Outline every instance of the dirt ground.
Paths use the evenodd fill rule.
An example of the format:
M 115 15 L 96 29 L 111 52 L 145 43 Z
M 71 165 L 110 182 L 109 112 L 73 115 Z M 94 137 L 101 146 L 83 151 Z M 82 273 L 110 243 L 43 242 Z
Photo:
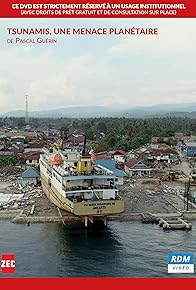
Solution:
M 143 212 L 158 213 L 173 213 L 179 210 L 179 211 L 184 210 L 184 202 L 179 196 L 179 195 L 183 196 L 184 187 L 180 184 L 173 186 L 174 182 L 167 183 L 163 183 L 159 186 L 158 180 L 144 179 L 138 179 L 133 185 L 129 180 L 125 180 L 124 186 L 120 187 L 121 195 L 125 201 L 125 213 L 139 213 Z
M 121 195 L 125 202 L 125 209 L 124 214 L 137 213 L 144 213 L 148 212 L 152 213 L 173 213 L 179 211 L 183 211 L 185 208 L 185 204 L 183 200 L 184 188 L 184 182 L 163 182 L 160 186 L 158 179 L 138 179 L 133 183 L 131 183 L 130 179 L 125 179 L 124 185 L 119 188 Z M 15 178 L 13 175 L 0 180 L 0 193 L 10 193 L 15 194 L 20 193 L 24 193 L 24 196 L 21 201 L 11 202 L 4 206 L 1 206 L 1 209 L 12 209 L 23 210 L 24 214 L 28 216 L 33 205 L 35 205 L 35 209 L 34 216 L 58 216 L 59 214 L 55 205 L 52 204 L 47 198 L 40 187 L 29 187 L 23 190 L 19 189 L 16 184 L 17 176 Z M 62 215 L 69 215 L 71 214 L 62 211 Z

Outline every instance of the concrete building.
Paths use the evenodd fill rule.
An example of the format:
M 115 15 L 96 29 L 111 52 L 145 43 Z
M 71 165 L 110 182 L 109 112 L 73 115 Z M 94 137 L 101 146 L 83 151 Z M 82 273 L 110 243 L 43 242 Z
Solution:
M 23 136 L 14 136 L 10 138 L 12 139 L 11 140 L 12 144 L 24 144 L 25 142 L 25 138 L 27 137 Z
M 30 184 L 36 185 L 37 185 L 37 184 L 39 180 L 39 172 L 35 169 L 33 167 L 29 167 L 28 169 L 23 172 L 21 176 L 24 184 L 27 185 L 27 184 L 32 185 Z
M 133 159 L 126 162 L 124 168 L 125 168 L 125 172 L 131 177 L 136 176 L 141 176 L 139 177 L 146 176 L 151 176 L 152 172 L 152 168 L 149 167 L 145 165 L 142 161 L 136 160 Z
M 22 154 L 20 158 L 21 158 L 21 163 L 24 163 L 22 164 L 26 163 L 26 164 L 31 166 L 32 165 L 36 166 L 37 165 L 39 164 L 40 154 L 40 152 L 36 152 L 32 151 L 30 152 L 26 152 Z
M 111 173 L 115 175 L 116 177 L 115 183 L 118 185 L 123 185 L 124 183 L 124 177 L 128 175 L 122 170 L 117 169 L 116 166 L 115 160 L 97 160 L 96 159 L 95 164 L 100 166 L 111 171 Z
M 73 145 L 74 146 L 76 146 L 80 144 L 84 144 L 83 143 L 85 139 L 85 136 L 82 134 L 71 134 L 66 141 L 66 143 L 69 143 Z
M 44 146 L 44 142 L 42 141 L 35 141 L 33 142 L 29 142 L 28 146 L 24 149 L 25 154 L 27 152 L 42 152 L 42 150 Z
M 188 157 L 196 157 L 196 142 L 187 142 L 186 145 L 186 153 Z
M 150 154 L 148 156 L 148 160 L 157 160 L 159 162 L 170 163 L 174 162 L 178 160 L 178 155 L 176 151 L 172 148 L 169 146 L 165 144 L 159 144 L 158 148 L 153 147 Z M 155 145 L 157 145 L 156 143 Z
M 119 163 L 123 163 L 125 162 L 126 152 L 122 150 L 117 150 L 115 151 L 110 151 L 111 155 L 116 162 Z

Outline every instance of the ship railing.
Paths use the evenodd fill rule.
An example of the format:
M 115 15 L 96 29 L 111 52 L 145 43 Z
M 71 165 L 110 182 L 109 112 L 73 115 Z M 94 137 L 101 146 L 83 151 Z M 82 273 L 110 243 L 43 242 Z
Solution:
M 107 189 L 105 190 L 109 189 L 108 190 L 114 189 L 117 190 L 117 186 L 103 185 L 98 185 L 96 186 L 73 186 L 67 187 L 63 186 L 63 190 L 68 191 L 79 191 L 94 190 L 102 190 Z
M 100 199 L 100 197 L 96 192 L 95 190 L 93 193 L 97 199 Z
M 49 154 L 49 149 L 45 147 L 43 147 L 42 150 L 43 153 Z
M 116 195 L 116 198 L 114 199 L 121 200 L 122 200 L 122 198 L 119 194 L 118 192 Z
M 98 176 L 105 175 L 111 177 L 111 178 L 115 178 L 114 174 L 102 171 L 100 172 L 80 172 L 80 173 L 75 170 L 71 171 L 72 170 L 68 170 L 66 175 L 64 175 L 65 177 L 68 176 Z
M 73 193 L 70 195 L 65 196 L 71 201 L 75 203 L 82 202 L 94 201 L 98 201 L 99 199 L 99 201 L 114 200 L 118 200 L 121 198 L 112 198 L 112 197 L 107 199 L 103 199 L 102 197 L 97 194 L 94 193 L 96 192 L 92 192 L 92 194 L 91 198 L 84 198 L 84 195 L 78 195 L 78 193 Z

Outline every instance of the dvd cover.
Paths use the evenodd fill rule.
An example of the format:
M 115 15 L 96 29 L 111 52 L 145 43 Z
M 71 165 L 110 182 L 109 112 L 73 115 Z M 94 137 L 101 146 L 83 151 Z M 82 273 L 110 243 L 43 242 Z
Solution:
M 26 287 L 39 285 L 55 286 L 53 278 L 64 278 L 55 280 L 58 286 L 77 287 L 102 287 L 107 284 L 113 287 L 130 287 L 137 283 L 151 287 L 155 280 L 159 287 L 165 283 L 194 284 L 194 259 L 196 248 L 196 107 L 195 99 L 196 87 L 195 77 L 196 73 L 196 6 L 188 1 L 133 1 L 89 1 L 18 1 L 3 2 L 0 14 L 0 228 L 0 283 L 19 283 Z M 39 281 L 24 278 L 42 278 Z

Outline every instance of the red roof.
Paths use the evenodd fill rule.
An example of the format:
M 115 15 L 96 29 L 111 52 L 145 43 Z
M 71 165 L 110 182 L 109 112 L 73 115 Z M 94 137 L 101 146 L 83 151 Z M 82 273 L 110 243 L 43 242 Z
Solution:
M 177 154 L 176 151 L 171 148 L 167 148 L 167 149 L 162 150 L 164 149 L 156 149 L 152 150 L 152 154 L 150 155 L 157 156 L 164 155 Z
M 27 160 L 39 160 L 40 156 L 40 152 L 26 152 L 22 154 L 21 157 L 22 159 Z
M 83 143 L 85 139 L 85 136 L 81 134 L 72 134 L 67 140 L 67 142 L 70 142 L 74 144 Z
M 111 157 L 106 155 L 102 155 L 98 154 L 99 155 L 95 155 L 96 160 L 111 160 Z
M 7 149 L 10 151 L 16 153 L 23 153 L 24 151 L 24 147 L 23 146 L 19 146 L 15 147 L 16 146 L 12 146 Z
M 44 142 L 43 141 L 40 141 L 36 142 L 30 142 L 29 145 L 30 148 L 43 148 L 44 146 Z
M 130 168 L 134 167 L 139 161 L 140 160 L 130 159 L 129 161 L 125 162 L 125 166 L 129 167 Z
M 124 155 L 122 156 L 126 155 L 126 152 L 122 150 L 118 150 L 114 151 L 113 155 Z

